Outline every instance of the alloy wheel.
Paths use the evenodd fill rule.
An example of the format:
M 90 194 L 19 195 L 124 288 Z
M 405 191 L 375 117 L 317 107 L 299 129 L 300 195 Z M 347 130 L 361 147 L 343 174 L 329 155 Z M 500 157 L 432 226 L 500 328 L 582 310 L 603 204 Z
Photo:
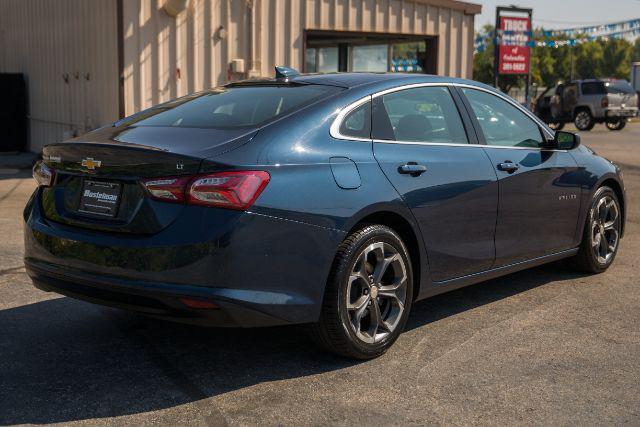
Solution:
M 575 119 L 575 124 L 578 129 L 583 130 L 588 128 L 590 124 L 591 120 L 589 113 L 583 110 L 583 111 L 578 112 Z
M 622 129 L 625 125 L 626 124 L 624 120 L 625 119 L 620 119 L 616 121 L 607 121 L 606 123 L 606 127 L 611 130 L 618 130 Z
M 404 259 L 392 245 L 382 242 L 376 242 L 365 247 L 358 256 L 349 275 L 346 296 L 346 304 L 350 326 L 352 330 L 359 339 L 370 344 L 380 342 L 397 328 L 405 308 L 407 292 L 407 269 Z
M 615 200 L 611 196 L 607 195 L 599 200 L 592 209 L 590 214 L 591 218 L 591 246 L 594 254 L 597 260 L 600 264 L 605 264 L 609 262 L 614 254 L 617 248 L 619 237 L 619 231 L 621 222 L 619 209 Z

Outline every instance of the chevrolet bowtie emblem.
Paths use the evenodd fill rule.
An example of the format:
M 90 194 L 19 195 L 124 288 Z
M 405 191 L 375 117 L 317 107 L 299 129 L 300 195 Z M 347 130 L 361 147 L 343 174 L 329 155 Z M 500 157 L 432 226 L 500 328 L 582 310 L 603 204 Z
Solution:
M 82 160 L 81 165 L 86 168 L 90 170 L 95 170 L 95 168 L 100 167 L 102 162 L 98 160 L 94 160 L 93 158 L 86 158 Z

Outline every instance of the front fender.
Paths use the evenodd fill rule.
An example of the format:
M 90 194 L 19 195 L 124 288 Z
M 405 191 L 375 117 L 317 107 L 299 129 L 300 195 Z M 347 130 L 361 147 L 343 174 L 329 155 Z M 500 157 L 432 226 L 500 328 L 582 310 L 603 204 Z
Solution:
M 598 188 L 606 184 L 612 186 L 617 193 L 620 200 L 622 213 L 622 220 L 621 237 L 624 233 L 626 218 L 626 207 L 627 207 L 624 184 L 620 167 L 608 160 L 595 154 L 592 150 L 585 146 L 582 146 L 570 152 L 580 167 L 581 195 L 581 206 L 580 215 L 576 232 L 577 241 L 581 240 L 582 235 L 591 203 L 593 197 Z

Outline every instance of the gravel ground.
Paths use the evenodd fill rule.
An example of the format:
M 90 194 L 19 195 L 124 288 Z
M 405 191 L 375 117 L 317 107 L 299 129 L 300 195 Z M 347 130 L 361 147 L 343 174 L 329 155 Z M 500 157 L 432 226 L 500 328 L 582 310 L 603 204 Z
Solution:
M 385 357 L 357 364 L 318 352 L 296 327 L 252 330 L 218 330 L 175 325 L 42 292 L 32 287 L 22 265 L 22 209 L 35 185 L 27 174 L 0 169 L 0 401 L 0 424 L 44 423 L 141 424 L 374 424 L 640 424 L 640 301 L 638 257 L 640 250 L 640 123 L 633 123 L 621 132 L 609 132 L 603 125 L 583 134 L 583 143 L 624 166 L 629 207 L 626 234 L 613 267 L 604 274 L 593 276 L 578 275 L 557 264 L 518 273 L 416 303 L 406 331 Z

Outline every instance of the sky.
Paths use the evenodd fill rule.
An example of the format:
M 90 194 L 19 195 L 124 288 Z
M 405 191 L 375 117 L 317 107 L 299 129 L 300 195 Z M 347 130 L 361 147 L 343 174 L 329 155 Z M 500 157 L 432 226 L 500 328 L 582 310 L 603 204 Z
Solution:
M 489 23 L 494 24 L 496 6 L 509 6 L 514 4 L 521 7 L 533 9 L 533 27 L 543 26 L 550 29 L 577 27 L 640 18 L 640 0 L 540 0 L 536 1 L 524 0 L 466 0 L 472 3 L 482 4 L 482 14 L 476 16 L 475 23 L 476 31 L 480 30 L 482 26 Z

